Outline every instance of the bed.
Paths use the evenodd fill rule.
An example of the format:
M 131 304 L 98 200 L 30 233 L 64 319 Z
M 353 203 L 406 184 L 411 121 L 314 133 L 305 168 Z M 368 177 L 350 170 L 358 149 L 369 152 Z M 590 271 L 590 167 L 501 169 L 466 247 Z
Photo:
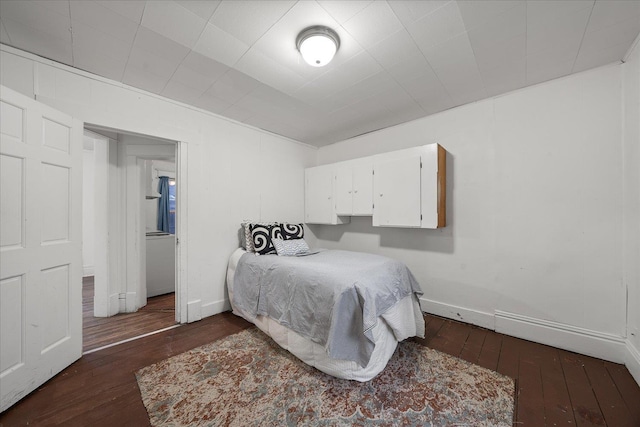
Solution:
M 330 375 L 340 378 L 364 382 L 372 379 L 382 371 L 393 354 L 399 341 L 414 336 L 424 336 L 424 321 L 418 300 L 421 290 L 404 264 L 376 255 L 345 251 L 318 251 L 309 255 L 296 257 L 272 255 L 259 256 L 240 248 L 230 256 L 227 273 L 227 285 L 233 313 L 253 323 L 282 347 L 304 362 Z M 359 279 L 368 275 L 384 289 L 384 293 L 373 290 Z M 331 283 L 329 271 L 335 271 L 341 282 L 335 285 Z M 390 272 L 376 271 L 376 267 L 383 264 L 393 265 Z M 324 303 L 316 302 L 324 297 Z M 341 290 L 335 291 L 337 285 Z

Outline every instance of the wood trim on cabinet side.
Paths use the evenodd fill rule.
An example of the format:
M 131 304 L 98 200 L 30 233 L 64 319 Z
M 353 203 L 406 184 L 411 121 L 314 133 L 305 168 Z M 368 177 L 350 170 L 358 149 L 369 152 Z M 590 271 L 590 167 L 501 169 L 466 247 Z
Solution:
M 438 150 L 437 157 L 438 161 L 437 184 L 438 188 L 437 192 L 438 198 L 438 227 L 446 227 L 446 156 L 446 150 L 442 146 L 438 145 Z

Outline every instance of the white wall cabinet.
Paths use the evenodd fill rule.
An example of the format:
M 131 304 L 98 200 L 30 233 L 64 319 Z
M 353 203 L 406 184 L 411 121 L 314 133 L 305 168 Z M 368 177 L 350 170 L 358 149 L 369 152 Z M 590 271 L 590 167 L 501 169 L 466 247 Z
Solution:
M 349 221 L 349 218 L 338 217 L 335 211 L 334 192 L 334 169 L 333 165 L 326 165 L 305 169 L 305 222 L 315 224 L 341 224 Z
M 374 201 L 373 226 L 437 228 L 446 226 L 446 152 L 439 144 L 431 144 L 382 154 L 374 156 Z
M 372 215 L 372 226 L 393 227 L 436 228 L 446 226 L 446 151 L 438 143 L 400 150 L 359 159 L 306 169 L 306 223 L 340 224 L 348 221 L 348 217 L 359 215 L 363 216 Z
M 359 216 L 370 216 L 373 212 L 373 159 L 370 157 L 341 163 L 336 165 L 335 169 L 334 178 L 335 210 L 338 215 Z

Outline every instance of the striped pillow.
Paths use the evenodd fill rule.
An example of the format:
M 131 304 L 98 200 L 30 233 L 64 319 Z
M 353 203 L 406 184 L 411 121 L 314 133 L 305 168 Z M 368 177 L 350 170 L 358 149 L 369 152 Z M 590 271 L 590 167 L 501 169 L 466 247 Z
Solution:
M 279 238 L 273 238 L 272 241 L 278 256 L 295 256 L 307 253 L 309 251 L 309 247 L 305 240 L 301 238 L 299 239 L 288 240 L 284 240 Z

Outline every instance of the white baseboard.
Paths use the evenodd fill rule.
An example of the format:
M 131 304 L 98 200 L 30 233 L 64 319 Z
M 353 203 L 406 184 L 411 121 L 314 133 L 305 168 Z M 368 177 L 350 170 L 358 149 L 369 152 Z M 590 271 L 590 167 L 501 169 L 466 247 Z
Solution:
M 217 314 L 227 311 L 231 310 L 231 306 L 229 301 L 226 297 L 225 299 L 208 303 L 201 306 L 202 318 Z
M 122 313 L 126 312 L 126 294 L 124 293 L 119 293 L 118 296 L 118 313 Z
M 619 336 L 599 332 L 556 322 L 539 319 L 498 310 L 493 314 L 435 301 L 424 298 L 420 298 L 421 309 L 425 312 L 447 318 L 483 327 L 504 334 L 611 361 L 625 364 L 636 381 L 640 384 L 640 351 L 633 346 L 630 342 Z M 231 309 L 229 300 L 225 299 L 201 305 L 199 300 L 188 304 L 197 303 L 199 313 L 202 318 L 217 314 Z
M 109 296 L 108 312 L 108 316 L 112 316 L 118 313 L 119 313 L 120 307 L 120 297 L 119 293 L 113 293 L 113 294 Z
M 640 352 L 628 339 L 626 342 L 626 357 L 625 364 L 627 368 L 638 384 L 640 385 Z
M 197 300 L 191 301 L 187 303 L 187 323 L 194 322 L 203 319 L 202 312 L 202 307 L 201 300 L 199 299 Z
M 420 298 L 420 302 L 422 311 L 439 316 L 479 326 L 493 330 L 495 329 L 495 320 L 493 314 L 474 310 L 431 300 L 424 298 Z
M 92 276 L 96 275 L 95 274 L 95 268 L 92 264 L 91 266 L 83 266 L 83 277 Z
M 136 292 L 127 292 L 123 295 L 125 296 L 124 301 L 125 307 L 124 312 L 129 313 L 135 312 L 139 308 L 137 304 L 137 296 Z M 120 298 L 121 296 L 123 294 L 120 294 Z
M 627 350 L 626 340 L 622 337 L 551 321 L 544 320 L 502 311 L 495 310 L 495 331 L 501 333 L 536 342 L 618 363 L 625 363 L 625 357 Z

